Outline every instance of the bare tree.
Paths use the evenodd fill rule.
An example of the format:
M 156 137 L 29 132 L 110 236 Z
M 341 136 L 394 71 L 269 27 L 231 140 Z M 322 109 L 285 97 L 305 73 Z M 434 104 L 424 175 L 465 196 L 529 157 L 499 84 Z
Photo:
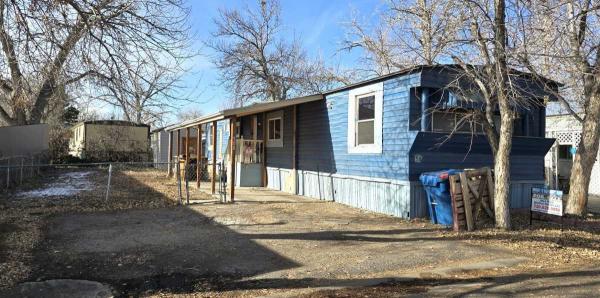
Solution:
M 355 48 L 362 48 L 364 52 L 363 62 L 369 71 L 374 71 L 378 76 L 416 65 L 435 65 L 449 60 L 450 54 L 457 41 L 457 34 L 464 21 L 461 7 L 456 1 L 438 0 L 420 0 L 412 1 L 390 0 L 386 3 L 388 4 L 380 14 L 381 21 L 371 29 L 356 17 L 347 25 L 348 31 L 343 43 L 343 50 L 351 50 Z
M 2 48 L 0 63 L 0 120 L 9 125 L 41 122 L 59 85 L 68 88 L 81 88 L 80 83 L 98 74 L 106 74 L 108 69 L 128 69 L 122 65 L 129 65 L 135 57 L 180 57 L 188 35 L 187 18 L 187 10 L 180 0 L 109 0 L 87 1 L 82 0 L 48 1 L 16 0 L 12 1 L 0 1 L 0 41 Z M 112 80 L 121 80 L 122 73 L 118 70 Z
M 168 64 L 147 59 L 139 61 L 134 65 L 126 65 L 126 69 L 121 70 L 121 80 L 110 79 L 117 74 L 112 73 L 111 77 L 101 76 L 95 76 L 99 86 L 103 88 L 106 92 L 97 94 L 94 98 L 107 103 L 120 109 L 125 120 L 137 123 L 154 124 L 161 121 L 164 115 L 170 112 L 178 110 L 182 105 L 193 101 L 190 96 L 182 93 L 187 89 L 180 83 L 185 71 L 179 64 Z
M 184 110 L 180 110 L 177 114 L 177 118 L 179 122 L 181 122 L 198 118 L 204 115 L 204 114 L 201 110 L 197 109 L 186 109 Z
M 581 137 L 573 162 L 570 180 L 570 190 L 565 212 L 576 215 L 585 215 L 591 172 L 598 153 L 600 134 L 600 7 L 597 2 L 589 0 L 555 0 L 553 1 L 529 1 L 519 16 L 525 32 L 530 34 L 523 36 L 525 46 L 521 49 L 519 58 L 524 67 L 537 74 L 556 78 L 564 83 L 563 93 L 557 96 L 566 111 L 582 124 Z
M 214 20 L 217 29 L 212 35 L 213 39 L 205 43 L 217 53 L 215 63 L 220 71 L 223 83 L 232 93 L 235 107 L 255 100 L 264 101 L 285 100 L 293 96 L 309 93 L 319 92 L 324 84 L 329 84 L 337 78 L 330 69 L 326 67 L 319 61 L 311 61 L 301 47 L 298 40 L 289 41 L 283 38 L 283 28 L 280 16 L 280 9 L 279 2 L 275 0 L 261 0 L 259 12 L 247 7 L 244 13 L 237 10 L 220 10 L 220 16 Z

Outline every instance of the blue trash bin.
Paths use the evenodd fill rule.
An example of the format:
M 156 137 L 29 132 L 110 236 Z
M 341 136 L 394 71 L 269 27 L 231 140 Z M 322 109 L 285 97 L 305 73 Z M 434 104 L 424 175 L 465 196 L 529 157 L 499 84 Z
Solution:
M 449 176 L 463 171 L 460 170 L 449 169 L 440 171 L 423 173 L 420 176 L 420 180 L 426 191 L 429 213 L 432 223 L 449 226 L 453 225 L 453 216 L 449 180 Z

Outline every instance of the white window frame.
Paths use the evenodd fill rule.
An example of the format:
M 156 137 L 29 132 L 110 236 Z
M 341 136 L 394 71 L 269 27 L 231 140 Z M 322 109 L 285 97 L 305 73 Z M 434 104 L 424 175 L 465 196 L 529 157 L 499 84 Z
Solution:
M 357 154 L 382 154 L 382 137 L 383 103 L 383 82 L 373 84 L 350 90 L 349 92 L 348 111 L 348 132 L 347 141 L 348 153 Z M 375 102 L 374 140 L 374 144 L 365 144 L 357 145 L 356 142 L 358 111 L 358 98 L 362 97 L 374 94 Z
M 266 127 L 267 131 L 266 130 L 267 140 L 267 147 L 280 148 L 284 147 L 283 146 L 283 142 L 284 128 L 283 124 L 284 122 L 283 115 L 283 111 L 279 111 L 277 112 L 269 113 L 267 116 L 266 123 L 267 123 Z M 277 120 L 278 118 L 280 121 L 280 138 L 278 139 L 270 139 L 269 133 L 271 124 L 271 121 L 273 121 Z

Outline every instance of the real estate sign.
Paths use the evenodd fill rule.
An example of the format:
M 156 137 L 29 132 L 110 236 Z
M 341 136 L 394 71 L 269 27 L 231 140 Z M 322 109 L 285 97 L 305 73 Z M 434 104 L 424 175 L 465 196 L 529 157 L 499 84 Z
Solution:
M 563 192 L 558 190 L 551 190 L 543 188 L 532 188 L 531 207 L 531 211 L 560 216 L 563 216 Z

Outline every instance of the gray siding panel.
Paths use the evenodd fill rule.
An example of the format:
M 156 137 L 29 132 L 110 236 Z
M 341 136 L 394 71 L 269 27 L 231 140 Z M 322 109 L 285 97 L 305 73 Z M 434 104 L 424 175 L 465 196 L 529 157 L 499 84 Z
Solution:
M 266 158 L 267 166 L 270 167 L 292 169 L 293 139 L 293 128 L 292 124 L 293 112 L 293 108 L 285 108 L 283 114 L 283 147 L 268 147 L 266 150 Z

